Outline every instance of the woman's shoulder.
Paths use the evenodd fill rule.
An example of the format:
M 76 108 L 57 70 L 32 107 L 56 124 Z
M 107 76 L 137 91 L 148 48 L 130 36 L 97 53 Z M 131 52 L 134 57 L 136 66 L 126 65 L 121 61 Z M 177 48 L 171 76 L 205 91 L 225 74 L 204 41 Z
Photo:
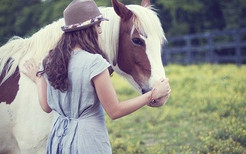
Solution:
M 72 59 L 73 63 L 76 63 L 76 66 L 79 62 L 79 64 L 83 63 L 88 66 L 93 65 L 97 63 L 97 64 L 100 63 L 107 63 L 107 61 L 101 56 L 103 55 L 97 54 L 93 54 L 88 52 L 84 50 L 81 50 L 77 51 L 73 51 L 72 54 L 73 54 Z
M 104 58 L 99 54 L 94 54 L 84 50 L 76 50 L 71 53 L 76 57 L 81 58 L 82 57 L 86 59 L 91 59 Z

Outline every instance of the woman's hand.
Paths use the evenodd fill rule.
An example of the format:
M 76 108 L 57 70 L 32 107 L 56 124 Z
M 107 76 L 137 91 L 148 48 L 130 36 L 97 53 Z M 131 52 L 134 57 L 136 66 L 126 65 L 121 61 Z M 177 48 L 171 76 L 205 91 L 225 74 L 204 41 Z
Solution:
M 24 64 L 25 69 L 26 67 L 26 71 L 21 71 L 28 77 L 36 84 L 37 88 L 38 96 L 40 105 L 44 112 L 49 113 L 53 110 L 49 107 L 47 100 L 47 85 L 45 80 L 43 76 L 38 76 L 36 75 L 39 70 L 39 68 L 34 60 L 35 59 L 28 59 Z
M 39 68 L 34 60 L 35 59 L 31 59 L 27 60 L 24 64 L 25 69 L 26 67 L 26 71 L 22 71 L 26 76 L 30 78 L 33 82 L 37 83 L 37 81 L 39 78 L 40 77 L 36 76 L 37 72 L 38 72 Z
M 151 95 L 151 101 L 149 105 L 149 106 L 154 107 L 158 107 L 164 105 L 167 100 L 169 96 L 171 91 L 169 83 L 167 78 L 163 79 L 161 79 L 154 84 Z

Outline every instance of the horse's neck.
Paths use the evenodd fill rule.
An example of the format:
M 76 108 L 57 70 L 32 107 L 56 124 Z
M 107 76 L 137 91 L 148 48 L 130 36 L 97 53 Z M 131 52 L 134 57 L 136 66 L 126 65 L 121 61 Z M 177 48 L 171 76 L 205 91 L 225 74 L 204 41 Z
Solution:
M 106 8 L 100 7 L 100 11 L 103 15 L 106 18 L 110 20 L 108 21 L 103 21 L 101 24 L 102 30 L 102 34 L 99 35 L 99 44 L 102 49 L 106 55 L 108 59 L 108 60 L 112 65 L 115 61 L 117 56 L 118 46 L 119 34 L 120 24 L 120 20 L 119 16 L 117 16 L 112 7 L 104 7 Z

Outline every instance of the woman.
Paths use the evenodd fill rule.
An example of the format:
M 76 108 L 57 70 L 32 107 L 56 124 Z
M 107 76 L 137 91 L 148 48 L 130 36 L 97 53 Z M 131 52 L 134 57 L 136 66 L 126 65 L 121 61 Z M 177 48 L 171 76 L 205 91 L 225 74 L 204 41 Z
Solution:
M 54 110 L 54 121 L 48 139 L 46 152 L 49 154 L 66 153 L 87 153 L 91 154 L 96 153 L 103 153 L 107 154 L 112 153 L 107 130 L 104 118 L 103 108 L 111 119 L 117 119 L 129 114 L 152 102 L 157 99 L 167 99 L 170 92 L 170 88 L 167 79 L 162 79 L 154 85 L 153 90 L 135 98 L 123 102 L 119 102 L 115 91 L 111 82 L 108 69 L 110 66 L 98 45 L 98 34 L 102 33 L 100 25 L 100 22 L 107 19 L 103 18 L 94 1 L 86 0 L 88 1 L 73 0 L 64 11 L 65 26 L 61 27 L 64 32 L 56 47 L 50 51 L 48 55 L 43 62 L 43 68 L 38 73 L 38 68 L 33 60 L 27 61 L 24 65 L 27 71 L 22 73 L 27 75 L 30 79 L 34 81 L 37 86 L 40 105 L 44 111 L 48 113 Z

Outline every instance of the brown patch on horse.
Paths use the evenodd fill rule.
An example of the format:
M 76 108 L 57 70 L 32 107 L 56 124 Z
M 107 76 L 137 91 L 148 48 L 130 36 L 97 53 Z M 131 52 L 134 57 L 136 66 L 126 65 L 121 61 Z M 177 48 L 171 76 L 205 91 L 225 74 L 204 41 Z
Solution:
M 19 89 L 19 85 L 18 84 L 20 77 L 19 68 L 17 67 L 14 73 L 14 74 L 11 75 L 5 82 L 0 85 L 0 103 L 2 102 L 6 102 L 7 104 L 11 104 L 12 102 L 15 98 Z M 0 77 L 0 83 L 1 83 L 6 73 L 6 63 L 2 73 Z
M 114 8 L 115 12 L 121 17 L 120 27 L 119 38 L 118 53 L 117 62 L 120 69 L 126 73 L 132 76 L 136 83 L 141 86 L 143 92 L 148 90 L 149 87 L 144 87 L 144 85 L 148 85 L 148 81 L 151 75 L 151 68 L 146 51 L 146 46 L 144 41 L 140 36 L 140 35 L 136 28 L 133 32 L 132 36 L 131 37 L 131 32 L 133 25 L 133 20 L 134 15 L 124 4 L 120 3 L 116 0 L 112 1 Z

